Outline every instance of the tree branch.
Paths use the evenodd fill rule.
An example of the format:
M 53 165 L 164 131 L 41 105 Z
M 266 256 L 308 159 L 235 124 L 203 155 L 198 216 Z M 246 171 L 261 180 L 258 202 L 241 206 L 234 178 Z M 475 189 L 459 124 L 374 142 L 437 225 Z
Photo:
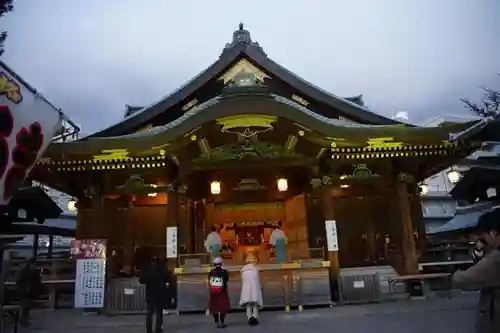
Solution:
M 492 117 L 497 116 L 500 112 L 500 91 L 495 90 L 487 88 L 483 88 L 484 92 L 484 100 L 480 103 L 474 103 L 467 99 L 460 99 L 465 105 L 465 107 L 477 115 L 481 117 Z

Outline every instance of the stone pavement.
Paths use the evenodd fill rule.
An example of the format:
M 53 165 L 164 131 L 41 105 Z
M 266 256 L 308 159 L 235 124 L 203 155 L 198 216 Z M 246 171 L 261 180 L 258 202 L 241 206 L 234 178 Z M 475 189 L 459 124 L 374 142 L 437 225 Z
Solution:
M 261 314 L 261 325 L 257 328 L 262 333 L 299 333 L 317 331 L 360 333 L 386 333 L 390 331 L 405 333 L 440 333 L 444 332 L 473 333 L 474 308 L 477 297 L 475 294 L 465 294 L 451 299 L 439 299 L 404 301 L 377 304 L 357 305 L 289 312 L 268 311 Z M 41 311 L 33 314 L 33 327 L 20 332 L 45 333 L 120 333 L 145 332 L 144 326 L 144 316 L 128 315 L 110 317 L 90 315 L 83 316 L 71 311 Z M 213 326 L 211 318 L 204 315 L 170 315 L 165 317 L 165 332 L 187 333 L 196 332 L 208 333 L 221 331 Z M 233 313 L 228 316 L 228 327 L 223 331 L 228 332 L 245 332 L 256 329 L 246 325 L 243 313 Z

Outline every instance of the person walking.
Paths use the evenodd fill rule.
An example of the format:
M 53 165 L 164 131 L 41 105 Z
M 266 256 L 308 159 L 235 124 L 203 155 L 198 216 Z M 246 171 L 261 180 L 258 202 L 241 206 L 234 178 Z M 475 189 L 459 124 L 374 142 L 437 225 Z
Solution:
M 492 250 L 486 253 L 483 258 L 466 270 L 455 272 L 451 277 L 452 286 L 465 290 L 480 290 L 480 294 L 476 324 L 476 333 L 496 333 L 500 332 L 500 210 L 485 213 L 479 220 L 477 228 L 478 234 L 483 236 L 487 246 Z
M 240 305 L 246 309 L 247 320 L 249 325 L 255 326 L 259 324 L 258 317 L 259 308 L 261 308 L 263 304 L 262 289 L 261 287 L 259 270 L 256 264 L 257 262 L 257 257 L 253 254 L 249 254 L 246 260 L 247 264 L 241 270 L 241 283 Z
M 17 282 L 17 287 L 21 297 L 21 316 L 20 321 L 23 326 L 28 326 L 30 323 L 30 313 L 32 306 L 32 302 L 38 297 L 42 285 L 41 280 L 41 276 L 40 272 L 36 268 L 36 259 L 31 259 L 23 268 L 20 273 Z
M 152 327 L 153 315 L 155 316 L 155 333 L 159 333 L 163 332 L 162 326 L 163 324 L 163 309 L 166 301 L 168 285 L 172 284 L 173 279 L 163 264 L 156 256 L 151 259 L 150 265 L 143 271 L 139 280 L 140 283 L 145 285 L 146 291 L 147 316 L 146 317 L 146 327 L 147 333 L 153 333 Z
M 218 257 L 213 260 L 213 269 L 209 273 L 208 279 L 209 285 L 209 312 L 213 314 L 214 321 L 218 328 L 226 328 L 225 320 L 226 316 L 230 309 L 230 301 L 228 293 L 228 287 L 229 275 L 228 271 L 222 268 L 222 259 Z

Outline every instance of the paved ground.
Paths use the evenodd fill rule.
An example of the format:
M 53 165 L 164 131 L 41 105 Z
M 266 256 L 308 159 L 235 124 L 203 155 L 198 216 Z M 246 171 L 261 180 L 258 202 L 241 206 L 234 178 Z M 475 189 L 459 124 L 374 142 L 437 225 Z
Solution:
M 436 332 L 473 333 L 474 308 L 476 296 L 469 294 L 451 299 L 440 299 L 405 301 L 379 304 L 346 306 L 323 309 L 306 310 L 302 312 L 263 312 L 261 318 L 261 324 L 257 329 L 262 333 L 276 333 L 283 332 L 292 333 L 317 332 L 380 333 L 394 332 L 409 333 L 432 333 Z M 89 315 L 82 316 L 71 311 L 46 311 L 34 314 L 32 328 L 20 332 L 49 333 L 122 333 L 145 332 L 143 326 L 145 316 L 118 316 L 110 317 Z M 186 315 L 178 317 L 174 315 L 165 316 L 165 332 L 188 333 L 201 332 L 199 333 L 221 332 L 213 326 L 209 317 L 202 315 Z M 258 330 L 246 325 L 243 313 L 234 313 L 228 317 L 228 327 L 223 331 L 241 333 Z

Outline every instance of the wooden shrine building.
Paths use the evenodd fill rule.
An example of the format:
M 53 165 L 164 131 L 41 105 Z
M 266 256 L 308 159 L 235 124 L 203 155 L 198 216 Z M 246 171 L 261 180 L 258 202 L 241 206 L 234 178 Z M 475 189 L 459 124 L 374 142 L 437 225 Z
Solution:
M 362 96 L 342 98 L 326 92 L 302 79 L 269 58 L 260 45 L 252 40 L 249 32 L 241 24 L 230 43 L 226 44 L 218 60 L 196 77 L 166 97 L 146 107 L 127 106 L 125 118 L 117 124 L 77 141 L 51 144 L 34 171 L 34 179 L 72 195 L 78 200 L 77 238 L 107 238 L 109 247 L 118 251 L 124 271 L 133 272 L 132 267 L 140 265 L 141 249 L 165 254 L 166 227 L 178 226 L 177 260 L 171 260 L 171 265 L 181 266 L 205 256 L 204 241 L 212 226 L 217 226 L 228 249 L 225 260 L 241 264 L 246 250 L 260 251 L 261 261 L 273 260 L 265 246 L 271 227 L 281 221 L 288 240 L 288 259 L 292 261 L 315 259 L 329 261 L 332 268 L 391 264 L 399 272 L 416 272 L 425 237 L 419 194 L 419 182 L 469 154 L 479 146 L 482 136 L 492 123 L 487 121 L 422 128 L 398 122 L 372 112 L 364 105 Z M 339 252 L 326 252 L 325 220 L 336 220 L 339 238 Z

